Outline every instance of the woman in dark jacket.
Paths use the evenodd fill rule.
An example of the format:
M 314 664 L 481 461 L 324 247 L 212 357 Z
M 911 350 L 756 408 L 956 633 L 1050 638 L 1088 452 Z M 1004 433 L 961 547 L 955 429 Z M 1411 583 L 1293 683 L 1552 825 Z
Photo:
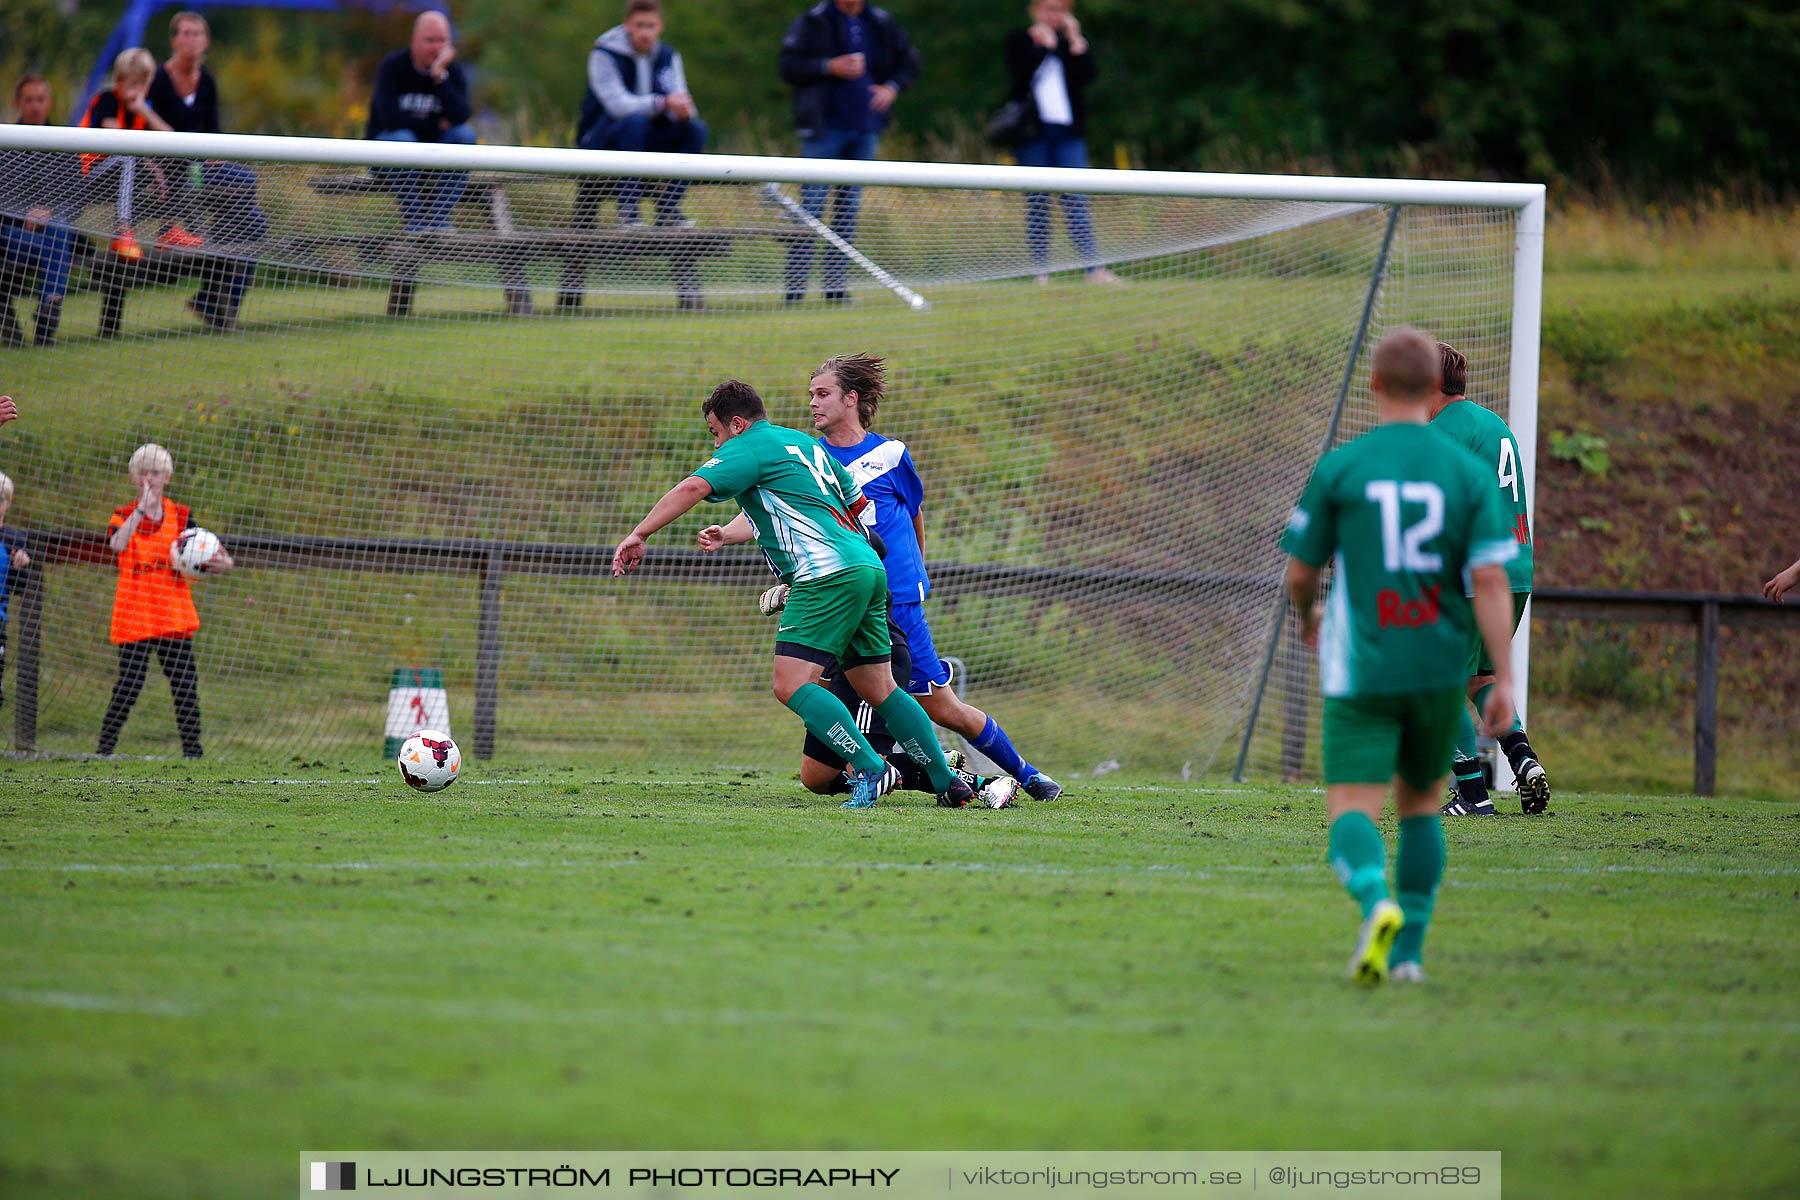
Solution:
M 1032 23 L 1027 29 L 1010 31 L 1003 43 L 1012 99 L 1034 106 L 1036 133 L 1016 149 L 1017 162 L 1023 166 L 1082 168 L 1089 166 L 1084 142 L 1086 113 L 1085 88 L 1097 75 L 1090 48 L 1072 11 L 1073 0 L 1033 0 L 1028 9 Z M 1101 265 L 1085 195 L 1063 194 L 1059 197 L 1071 239 L 1092 282 L 1117 283 L 1118 277 Z M 1050 231 L 1050 197 L 1045 193 L 1027 195 L 1027 240 L 1040 283 L 1048 283 Z
M 170 29 L 171 57 L 158 68 L 147 97 L 150 107 L 177 133 L 221 133 L 218 92 L 214 77 L 203 63 L 210 46 L 210 28 L 199 12 L 183 11 L 172 17 Z M 241 163 L 209 159 L 192 172 L 183 198 L 190 208 L 203 208 L 211 215 L 210 230 L 212 240 L 236 247 L 238 252 L 265 237 L 269 226 L 256 196 L 257 179 L 252 169 Z M 240 305 L 255 270 L 255 262 L 247 257 L 212 259 L 204 273 L 202 287 L 189 303 L 190 310 L 211 328 L 224 331 L 234 330 Z M 165 244 L 191 248 L 203 245 L 203 239 L 177 224 L 163 233 Z M 178 170 L 190 170 L 187 163 L 176 163 Z

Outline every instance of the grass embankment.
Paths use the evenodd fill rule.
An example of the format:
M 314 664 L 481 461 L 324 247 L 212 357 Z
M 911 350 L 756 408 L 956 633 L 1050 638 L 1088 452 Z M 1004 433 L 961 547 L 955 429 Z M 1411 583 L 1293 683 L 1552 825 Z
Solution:
M 118 464 L 137 440 L 174 443 L 184 470 L 174 490 L 222 529 L 279 528 L 348 535 L 608 542 L 700 451 L 690 400 L 715 378 L 740 373 L 772 388 L 782 418 L 803 420 L 787 382 L 847 345 L 880 349 L 896 358 L 898 397 L 882 421 L 929 463 L 931 551 L 948 559 L 1158 569 L 1249 569 L 1313 457 L 1317 435 L 1258 415 L 1334 388 L 1361 287 L 1340 234 L 1312 227 L 1283 235 L 1264 253 L 1293 277 L 1225 280 L 1204 252 L 1184 262 L 1189 281 L 1144 276 L 1124 291 L 1029 283 L 934 288 L 932 314 L 903 318 L 879 297 L 854 310 L 785 312 L 769 298 L 725 297 L 700 319 L 669 320 L 666 294 L 617 300 L 577 320 L 501 320 L 492 290 L 427 289 L 418 321 L 380 321 L 381 289 L 258 289 L 238 339 L 196 336 L 178 290 L 135 294 L 124 343 L 92 342 L 93 298 L 72 299 L 63 348 L 6 353 L 7 386 L 40 402 L 9 433 L 8 462 L 29 462 L 13 523 L 95 527 L 126 494 Z M 1786 465 L 1800 456 L 1800 274 L 1791 222 L 1730 212 L 1664 216 L 1554 209 L 1548 249 L 1539 491 L 1540 581 L 1565 586 L 1749 589 L 1795 548 L 1779 546 Z M 718 752 L 724 761 L 753 761 L 783 718 L 770 704 L 694 708 L 714 672 L 759 673 L 763 630 L 738 636 L 701 594 L 634 584 L 622 590 L 540 579 L 507 585 L 503 745 L 578 745 L 609 754 Z M 968 659 L 989 703 L 1033 739 L 1068 746 L 1064 767 L 1114 758 L 1165 775 L 1191 759 L 1194 733 L 1242 715 L 1222 652 L 1260 641 L 1262 620 L 1202 619 L 1179 631 L 1107 598 L 1069 606 L 1022 595 L 938 609 L 940 640 Z M 389 667 L 422 658 L 449 669 L 458 728 L 468 728 L 475 594 L 465 578 L 273 573 L 243 576 L 207 594 L 210 726 L 352 750 L 370 741 Z M 1539 626 L 1536 734 L 1566 785 L 1682 788 L 1688 633 Z M 1786 794 L 1800 743 L 1766 712 L 1794 699 L 1792 676 L 1773 669 L 1780 638 L 1726 635 L 1722 786 L 1740 792 Z M 111 587 L 101 571 L 60 574 L 52 600 L 61 674 L 46 684 L 45 745 L 88 750 L 113 669 L 102 631 Z M 595 713 L 644 680 L 666 687 L 652 736 L 601 726 Z M 128 736 L 135 751 L 169 748 L 167 703 L 154 685 Z M 331 694 L 328 714 L 288 712 L 282 688 L 301 678 Z M 1147 640 L 1156 654 L 1093 656 L 1103 634 Z M 1259 430 L 1248 447 L 1217 464 L 1219 430 Z M 1480 345 L 1477 318 L 1436 332 Z M 1158 709 L 1187 723 L 1173 739 Z
M 1576 208 L 1553 214 L 1548 242 L 1538 496 L 1538 579 L 1557 586 L 1754 593 L 1768 576 L 1800 554 L 1800 530 L 1794 523 L 1792 465 L 1800 459 L 1800 231 L 1791 212 L 1754 213 L 1697 205 L 1667 211 Z M 1534 642 L 1535 740 L 1573 786 L 1681 789 L 1691 780 L 1692 631 L 1680 627 L 1538 623 Z M 1800 700 L 1800 679 L 1792 669 L 1795 629 L 1722 632 L 1720 788 L 1737 793 L 1792 798 L 1800 762 L 1800 733 L 1786 716 Z

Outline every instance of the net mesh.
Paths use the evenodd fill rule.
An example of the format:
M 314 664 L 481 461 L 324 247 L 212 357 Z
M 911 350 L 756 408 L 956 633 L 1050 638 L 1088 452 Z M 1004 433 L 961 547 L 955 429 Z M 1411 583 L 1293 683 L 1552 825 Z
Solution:
M 54 753 L 92 753 L 120 666 L 108 633 L 117 569 L 103 537 L 111 512 L 135 498 L 125 465 L 135 446 L 157 441 L 175 458 L 168 494 L 224 540 L 239 569 L 195 586 L 200 707 L 208 755 L 371 756 L 383 746 L 396 668 L 441 671 L 452 730 L 467 751 L 508 759 L 770 765 L 794 762 L 802 729 L 767 693 L 773 625 L 755 610 L 768 574 L 751 548 L 701 555 L 694 533 L 733 510 L 707 505 L 654 538 L 645 568 L 624 582 L 608 578 L 611 549 L 659 495 L 711 452 L 697 403 L 725 377 L 757 385 L 777 423 L 811 428 L 803 400 L 810 370 L 829 355 L 862 350 L 888 358 L 891 383 L 875 429 L 907 442 L 923 479 L 936 646 L 961 661 L 967 698 L 998 717 L 1025 756 L 1056 772 L 1120 766 L 1162 777 L 1231 770 L 1259 693 L 1249 769 L 1300 776 L 1316 765 L 1314 667 L 1284 632 L 1273 649 L 1283 519 L 1323 446 L 1346 377 L 1340 441 L 1372 423 L 1365 362 L 1349 363 L 1393 211 L 1383 206 L 1115 196 L 1033 197 L 1000 191 L 633 182 L 512 173 L 377 173 L 340 167 L 136 160 L 131 219 L 142 259 L 116 254 L 122 169 L 70 155 L 12 150 L 0 162 L 11 323 L 0 379 L 28 414 L 0 440 L 0 463 L 18 489 L 6 526 L 27 532 L 33 569 L 14 578 L 7 691 L 19 744 Z M 1466 350 L 1472 394 L 1505 414 L 1514 215 L 1508 210 L 1410 208 L 1399 210 L 1363 351 L 1386 326 L 1411 320 Z M 116 747 L 127 755 L 180 752 L 170 693 L 153 671 Z M 73 252 L 53 348 L 31 348 L 46 276 L 58 276 L 56 230 Z M 170 227 L 205 242 L 176 247 Z

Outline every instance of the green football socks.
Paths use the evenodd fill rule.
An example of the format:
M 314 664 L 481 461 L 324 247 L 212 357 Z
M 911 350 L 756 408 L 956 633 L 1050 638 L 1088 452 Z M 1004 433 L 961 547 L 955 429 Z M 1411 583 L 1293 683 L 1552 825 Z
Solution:
M 1440 816 L 1433 814 L 1401 818 L 1396 862 L 1396 896 L 1405 917 L 1405 923 L 1397 936 L 1391 956 L 1392 962 L 1421 962 L 1424 937 L 1433 912 L 1436 891 L 1442 876 L 1446 859 L 1446 846 Z
M 1482 711 L 1486 700 L 1494 685 L 1490 683 L 1478 689 L 1473 698 L 1474 707 L 1478 713 Z M 1514 718 L 1510 728 L 1501 735 L 1522 730 L 1522 725 L 1515 711 Z M 1460 741 L 1458 745 L 1460 754 Z
M 1361 907 L 1363 918 L 1367 918 L 1377 903 L 1389 897 L 1385 868 L 1385 846 L 1378 828 L 1368 816 L 1359 812 L 1345 812 L 1332 823 L 1329 832 L 1329 857 L 1332 868 L 1349 893 Z
M 936 791 L 941 794 L 956 780 L 938 742 L 933 723 L 916 700 L 902 689 L 897 688 L 875 710 L 904 753 L 925 768 Z
M 1478 762 L 1478 748 L 1477 731 L 1466 704 L 1459 707 L 1460 724 L 1455 738 L 1454 753 L 1455 761 L 1459 764 Z M 1466 778 L 1459 770 L 1457 778 Z
M 827 689 L 814 682 L 802 686 L 791 695 L 786 704 L 804 723 L 809 732 L 825 744 L 836 748 L 858 771 L 879 771 L 885 769 L 886 763 L 857 729 L 854 719 L 846 707 Z

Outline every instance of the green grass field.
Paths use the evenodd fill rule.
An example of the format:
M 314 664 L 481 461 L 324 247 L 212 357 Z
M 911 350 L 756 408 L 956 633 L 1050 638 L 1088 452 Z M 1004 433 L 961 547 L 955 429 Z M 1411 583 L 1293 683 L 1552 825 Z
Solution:
M 1793 804 L 1560 795 L 1549 817 L 1456 823 L 1423 985 L 1361 994 L 1340 977 L 1356 929 L 1352 906 L 1324 867 L 1322 798 L 1308 790 L 1121 786 L 1076 781 L 1066 801 L 1003 812 L 942 812 L 915 794 L 856 816 L 804 793 L 783 773 L 676 771 L 634 779 L 483 763 L 449 793 L 423 798 L 361 765 L 89 763 L 0 765 L 0 1190 L 10 1197 L 250 1197 L 288 1194 L 297 1151 L 310 1148 L 910 1148 L 1501 1149 L 1508 1196 L 1788 1196 L 1800 1189 L 1792 1139 L 1800 1025 L 1791 969 L 1800 954 L 1800 808 Z

